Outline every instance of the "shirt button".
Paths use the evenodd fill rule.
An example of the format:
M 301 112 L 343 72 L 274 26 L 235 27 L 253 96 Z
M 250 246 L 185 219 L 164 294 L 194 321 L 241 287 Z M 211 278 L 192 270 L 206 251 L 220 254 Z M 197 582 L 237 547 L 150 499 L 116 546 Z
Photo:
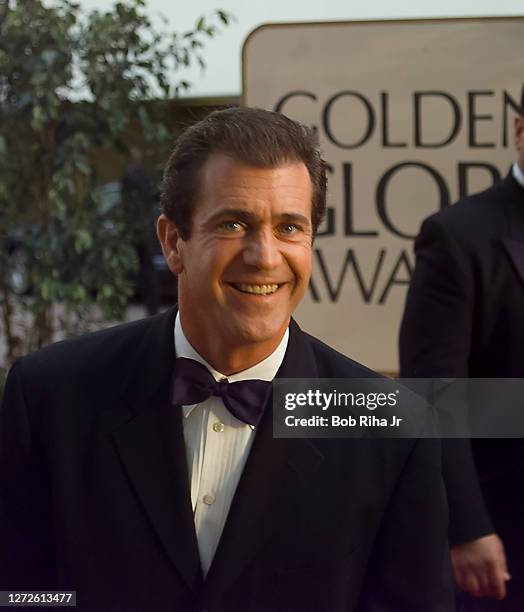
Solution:
M 206 494 L 205 496 L 204 494 L 203 500 L 204 504 L 208 505 L 212 505 L 215 501 L 215 496 L 211 494 Z
M 213 425 L 213 431 L 219 433 L 224 431 L 225 427 L 223 423 L 219 422 L 215 422 Z

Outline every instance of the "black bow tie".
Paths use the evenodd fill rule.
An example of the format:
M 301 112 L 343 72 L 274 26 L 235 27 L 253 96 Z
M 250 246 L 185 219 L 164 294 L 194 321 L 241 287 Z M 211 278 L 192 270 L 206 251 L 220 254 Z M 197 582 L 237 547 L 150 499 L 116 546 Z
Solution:
M 229 411 L 238 419 L 252 426 L 257 426 L 262 416 L 271 388 L 271 382 L 260 380 L 247 380 L 230 383 L 225 379 L 217 382 L 204 365 L 194 360 L 180 357 L 175 360 L 174 380 L 172 402 L 176 405 L 192 405 L 200 403 L 212 396 L 220 397 Z

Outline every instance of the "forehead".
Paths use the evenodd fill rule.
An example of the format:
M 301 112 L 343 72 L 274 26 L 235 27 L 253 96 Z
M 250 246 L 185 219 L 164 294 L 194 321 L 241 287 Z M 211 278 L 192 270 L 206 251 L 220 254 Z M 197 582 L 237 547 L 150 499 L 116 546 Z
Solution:
M 308 170 L 302 162 L 286 162 L 274 168 L 265 168 L 248 165 L 222 154 L 215 154 L 208 159 L 201 171 L 201 187 L 197 208 L 214 209 L 231 206 L 249 209 L 252 212 L 267 213 L 269 209 L 276 213 L 285 213 L 298 212 L 311 217 L 312 197 L 312 185 Z

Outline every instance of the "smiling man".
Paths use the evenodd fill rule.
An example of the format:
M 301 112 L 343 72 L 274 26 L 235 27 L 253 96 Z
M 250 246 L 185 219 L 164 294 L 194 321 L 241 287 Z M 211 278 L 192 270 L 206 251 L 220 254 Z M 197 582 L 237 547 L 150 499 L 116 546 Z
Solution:
M 306 291 L 311 271 L 311 250 L 313 231 L 311 216 L 312 186 L 306 166 L 297 160 L 284 161 L 277 168 L 261 168 L 244 164 L 222 153 L 214 153 L 201 170 L 201 192 L 194 212 L 189 236 L 168 217 L 177 200 L 170 200 L 165 205 L 166 213 L 158 220 L 158 232 L 167 261 L 179 280 L 179 306 L 182 326 L 195 349 L 211 364 L 225 374 L 231 374 L 260 362 L 277 348 L 289 324 L 291 315 Z
M 179 306 L 163 314 L 53 346 L 20 360 L 10 371 L 0 417 L 0 589 L 75 589 L 80 610 L 208 612 L 444 612 L 452 611 L 446 509 L 441 478 L 439 442 L 433 439 L 273 439 L 270 382 L 275 378 L 360 378 L 377 376 L 299 329 L 291 315 L 307 289 L 311 271 L 312 243 L 326 206 L 326 169 L 312 131 L 280 114 L 239 107 L 217 112 L 187 130 L 179 139 L 165 169 L 158 233 L 166 260 L 179 282 Z

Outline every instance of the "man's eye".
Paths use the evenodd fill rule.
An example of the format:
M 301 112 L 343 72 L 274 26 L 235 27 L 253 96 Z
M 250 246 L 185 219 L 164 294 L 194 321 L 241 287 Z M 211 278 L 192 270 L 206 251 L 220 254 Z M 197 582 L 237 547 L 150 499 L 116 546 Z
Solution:
M 282 234 L 291 235 L 296 233 L 300 230 L 299 229 L 296 225 L 292 224 L 282 224 L 279 229 L 279 230 Z
M 220 224 L 219 228 L 227 232 L 237 232 L 242 230 L 243 229 L 243 225 L 239 222 L 235 221 L 225 221 Z

